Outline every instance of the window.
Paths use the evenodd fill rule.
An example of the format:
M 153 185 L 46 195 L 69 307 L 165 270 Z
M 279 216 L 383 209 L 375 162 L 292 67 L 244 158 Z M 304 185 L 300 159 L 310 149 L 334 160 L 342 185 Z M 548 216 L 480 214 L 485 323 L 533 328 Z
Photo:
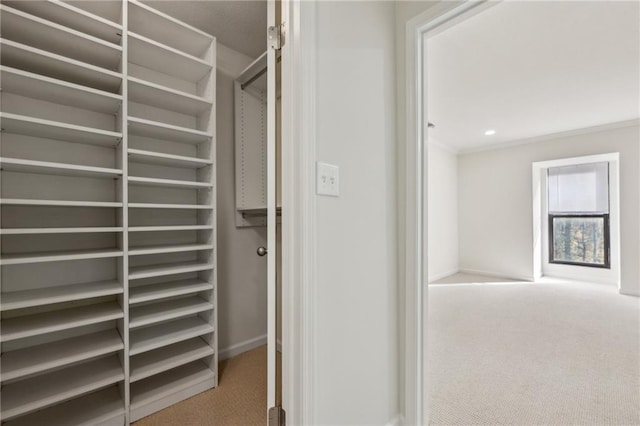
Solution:
M 609 168 L 607 162 L 548 168 L 548 172 L 549 252 L 549 262 L 553 263 L 606 268 L 610 268 L 609 192 Z

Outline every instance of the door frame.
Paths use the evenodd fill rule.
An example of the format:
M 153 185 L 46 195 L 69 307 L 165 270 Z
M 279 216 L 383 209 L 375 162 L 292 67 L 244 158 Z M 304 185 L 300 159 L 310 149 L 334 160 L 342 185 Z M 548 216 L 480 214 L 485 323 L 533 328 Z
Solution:
M 314 335 L 314 303 L 316 259 L 315 248 L 316 217 L 315 196 L 316 118 L 315 114 L 316 90 L 316 6 L 314 1 L 282 0 L 283 44 L 281 52 L 281 79 L 282 125 L 281 129 L 282 201 L 282 405 L 286 413 L 287 423 L 294 425 L 312 424 L 315 412 L 313 401 L 315 340 Z
M 281 58 L 282 84 L 282 254 L 282 401 L 289 424 L 312 424 L 315 417 L 314 397 L 315 369 L 314 307 L 316 259 L 314 242 L 316 234 L 315 196 L 316 114 L 316 56 L 317 52 L 316 1 L 281 0 L 284 41 Z M 397 207 L 400 213 L 399 229 L 403 252 L 399 257 L 399 292 L 402 296 L 398 315 L 399 329 L 404 344 L 399 346 L 400 380 L 398 391 L 402 424 L 411 425 L 427 424 L 428 414 L 424 398 L 427 383 L 425 373 L 426 334 L 423 326 L 427 311 L 426 209 L 421 204 L 426 198 L 426 151 L 422 142 L 424 130 L 419 118 L 423 112 L 422 56 L 423 34 L 436 28 L 456 24 L 500 0 L 464 0 L 455 2 L 441 1 L 407 22 L 405 29 L 405 113 L 400 111 L 397 124 L 406 128 L 406 152 L 400 168 L 401 190 L 406 192 Z
M 426 134 L 423 118 L 427 110 L 425 101 L 427 90 L 424 74 L 425 48 L 424 35 L 451 27 L 500 2 L 491 0 L 464 0 L 454 2 L 442 1 L 406 22 L 404 41 L 405 55 L 405 112 L 399 114 L 399 126 L 403 121 L 406 133 L 404 164 L 400 166 L 401 179 L 404 186 L 404 202 L 397 208 L 402 212 L 400 230 L 403 243 L 404 254 L 400 256 L 401 285 L 400 330 L 404 337 L 404 348 L 400 348 L 400 359 L 404 367 L 400 404 L 404 425 L 422 425 L 428 423 L 428 384 L 426 361 L 428 339 L 426 323 L 427 315 L 428 287 L 427 230 L 428 219 L 426 206 L 428 182 L 426 169 L 428 157 Z

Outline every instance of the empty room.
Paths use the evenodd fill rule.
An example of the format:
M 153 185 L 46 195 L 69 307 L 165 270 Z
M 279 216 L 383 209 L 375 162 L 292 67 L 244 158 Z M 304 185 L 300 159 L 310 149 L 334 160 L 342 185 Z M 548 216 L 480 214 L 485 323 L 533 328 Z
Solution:
M 640 253 L 639 248 L 640 189 L 639 33 L 638 2 L 499 2 L 443 28 L 425 34 L 426 109 L 424 126 L 428 141 L 428 252 L 429 302 L 428 325 L 429 415 L 431 424 L 534 424 L 627 425 L 640 423 L 639 340 Z

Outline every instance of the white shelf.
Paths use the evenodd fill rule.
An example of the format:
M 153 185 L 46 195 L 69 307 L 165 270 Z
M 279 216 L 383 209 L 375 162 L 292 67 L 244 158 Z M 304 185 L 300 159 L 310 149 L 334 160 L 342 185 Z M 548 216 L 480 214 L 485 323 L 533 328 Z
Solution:
M 122 170 L 117 169 L 70 164 L 31 160 L 14 158 L 0 157 L 0 170 L 5 171 L 21 173 L 29 173 L 53 175 L 76 176 L 99 178 L 113 178 L 122 175 Z
M 47 262 L 80 260 L 102 258 L 120 257 L 123 256 L 123 251 L 115 249 L 88 249 L 90 250 L 68 251 L 40 252 L 34 253 L 6 254 L 2 254 L 2 258 L 0 258 L 0 265 L 10 265 Z
M 128 81 L 129 99 L 135 102 L 148 105 L 189 115 L 196 115 L 212 107 L 212 102 L 207 99 L 169 88 L 133 77 L 128 77 Z
M 40 234 L 59 234 L 82 233 L 106 233 L 123 232 L 123 227 L 67 227 L 65 228 L 6 228 L 0 229 L 0 235 L 17 235 Z
M 118 69 L 121 61 L 122 53 L 122 48 L 117 45 L 81 32 L 63 26 L 0 4 L 2 27 L 2 37 L 44 50 L 104 68 L 114 70 Z
M 149 255 L 158 254 L 173 253 L 193 251 L 208 250 L 214 249 L 212 244 L 180 244 L 176 245 L 160 245 L 136 247 L 129 247 L 129 256 Z
M 2 88 L 3 93 L 13 93 L 23 96 L 83 109 L 104 113 L 117 113 L 121 106 L 122 96 L 60 80 L 0 65 Z
M 122 74 L 69 58 L 2 38 L 0 44 L 1 62 L 5 65 L 63 80 L 90 87 L 115 93 L 119 91 L 122 81 Z
M 192 56 L 201 57 L 215 39 L 210 35 L 200 30 L 186 24 L 170 16 L 160 12 L 144 4 L 134 0 L 129 2 L 129 26 L 133 31 L 147 36 L 157 41 L 174 47 Z
M 1 379 L 5 382 L 69 365 L 100 356 L 116 352 L 124 349 L 123 341 L 118 331 L 114 329 L 102 331 L 40 345 L 33 346 L 13 351 L 2 353 L 2 370 Z
M 136 285 L 130 282 L 129 293 L 129 304 L 132 305 L 139 303 L 177 296 L 213 290 L 213 286 L 211 283 L 197 279 L 182 280 L 150 284 Z
M 179 262 L 175 263 L 166 263 L 154 265 L 134 267 L 130 267 L 129 278 L 131 280 L 154 277 L 171 275 L 185 273 L 204 271 L 213 269 L 213 264 L 202 262 Z
M 157 374 L 192 362 L 214 354 L 214 350 L 205 341 L 198 337 L 181 342 L 151 351 L 132 357 L 131 362 L 131 383 Z
M 128 58 L 129 62 L 148 68 L 191 82 L 197 82 L 207 75 L 213 68 L 210 63 L 198 58 L 129 31 L 128 34 L 128 49 L 129 53 Z
M 214 225 L 179 225 L 177 226 L 139 226 L 129 227 L 129 232 L 147 232 L 170 231 L 182 231 L 205 230 L 212 230 Z
M 107 202 L 85 201 L 57 200 L 27 199 L 8 199 L 4 198 L 0 200 L 0 205 L 30 206 L 40 206 L 77 207 L 106 208 L 116 208 L 123 207 L 123 202 Z
M 116 386 L 112 386 L 106 389 L 91 393 L 87 395 L 23 416 L 3 424 L 5 426 L 47 426 L 52 424 L 50 420 L 55 419 L 55 426 L 92 426 L 101 425 L 120 426 L 125 424 L 125 413 L 123 400 Z
M 128 119 L 129 134 L 150 138 L 166 140 L 179 143 L 192 144 L 197 144 L 209 141 L 214 137 L 212 133 L 172 125 L 160 122 L 129 116 Z
M 215 374 L 207 365 L 202 362 L 194 362 L 168 371 L 164 373 L 154 376 L 146 380 L 137 382 L 131 386 L 131 403 L 132 409 L 136 409 L 142 406 L 189 388 L 201 382 L 215 380 Z
M 175 187 L 197 189 L 205 189 L 212 188 L 213 184 L 206 182 L 202 182 L 166 179 L 143 177 L 129 176 L 127 181 L 131 184 L 149 186 L 158 186 Z
M 64 330 L 70 329 L 92 324 L 123 318 L 123 312 L 121 307 L 115 301 L 77 307 L 6 319 L 3 320 L 2 334 L 0 337 L 0 341 L 4 342 Z
M 193 157 L 175 155 L 137 149 L 132 149 L 128 149 L 129 161 L 141 163 L 163 165 L 187 168 L 200 168 L 208 166 L 212 164 L 212 161 Z
M 14 417 L 56 404 L 118 382 L 124 379 L 123 369 L 116 355 L 74 366 L 43 375 L 6 385 L 2 389 L 2 420 L 9 420 Z
M 161 324 L 133 330 L 130 333 L 130 354 L 131 356 L 163 347 L 196 337 L 214 332 L 214 327 L 198 316 L 191 317 L 175 320 Z
M 196 296 L 182 298 L 148 304 L 130 308 L 130 328 L 132 329 L 191 315 L 206 311 L 213 310 L 213 305 L 200 297 Z
M 197 210 L 210 210 L 214 208 L 210 205 L 186 204 L 173 204 L 151 203 L 129 203 L 129 208 L 150 209 L 181 209 L 188 210 L 192 209 Z
M 3 133 L 14 133 L 43 138 L 60 140 L 70 142 L 103 146 L 117 146 L 122 138 L 122 134 L 117 132 L 110 131 L 86 127 L 65 123 L 3 112 L 0 115 L 0 122 Z
M 4 311 L 78 300 L 117 294 L 123 294 L 123 286 L 117 281 L 102 281 L 43 288 L 2 293 L 1 306 L 1 310 Z
M 256 59 L 244 69 L 236 79 L 236 81 L 242 85 L 250 84 L 250 82 L 255 81 L 259 76 L 263 75 L 267 67 L 267 52 L 265 51 Z
M 9 6 L 22 11 L 68 27 L 86 34 L 94 36 L 117 45 L 121 45 L 122 35 L 122 26 L 98 16 L 58 0 L 51 1 L 8 1 L 4 2 Z

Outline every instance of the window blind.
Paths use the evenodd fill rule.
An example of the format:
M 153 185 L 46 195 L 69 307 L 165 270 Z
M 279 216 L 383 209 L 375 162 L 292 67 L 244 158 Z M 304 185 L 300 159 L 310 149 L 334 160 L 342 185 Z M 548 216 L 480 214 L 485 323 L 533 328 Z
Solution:
M 549 213 L 595 213 L 604 214 L 609 213 L 609 168 L 606 162 L 548 168 L 548 207 Z

